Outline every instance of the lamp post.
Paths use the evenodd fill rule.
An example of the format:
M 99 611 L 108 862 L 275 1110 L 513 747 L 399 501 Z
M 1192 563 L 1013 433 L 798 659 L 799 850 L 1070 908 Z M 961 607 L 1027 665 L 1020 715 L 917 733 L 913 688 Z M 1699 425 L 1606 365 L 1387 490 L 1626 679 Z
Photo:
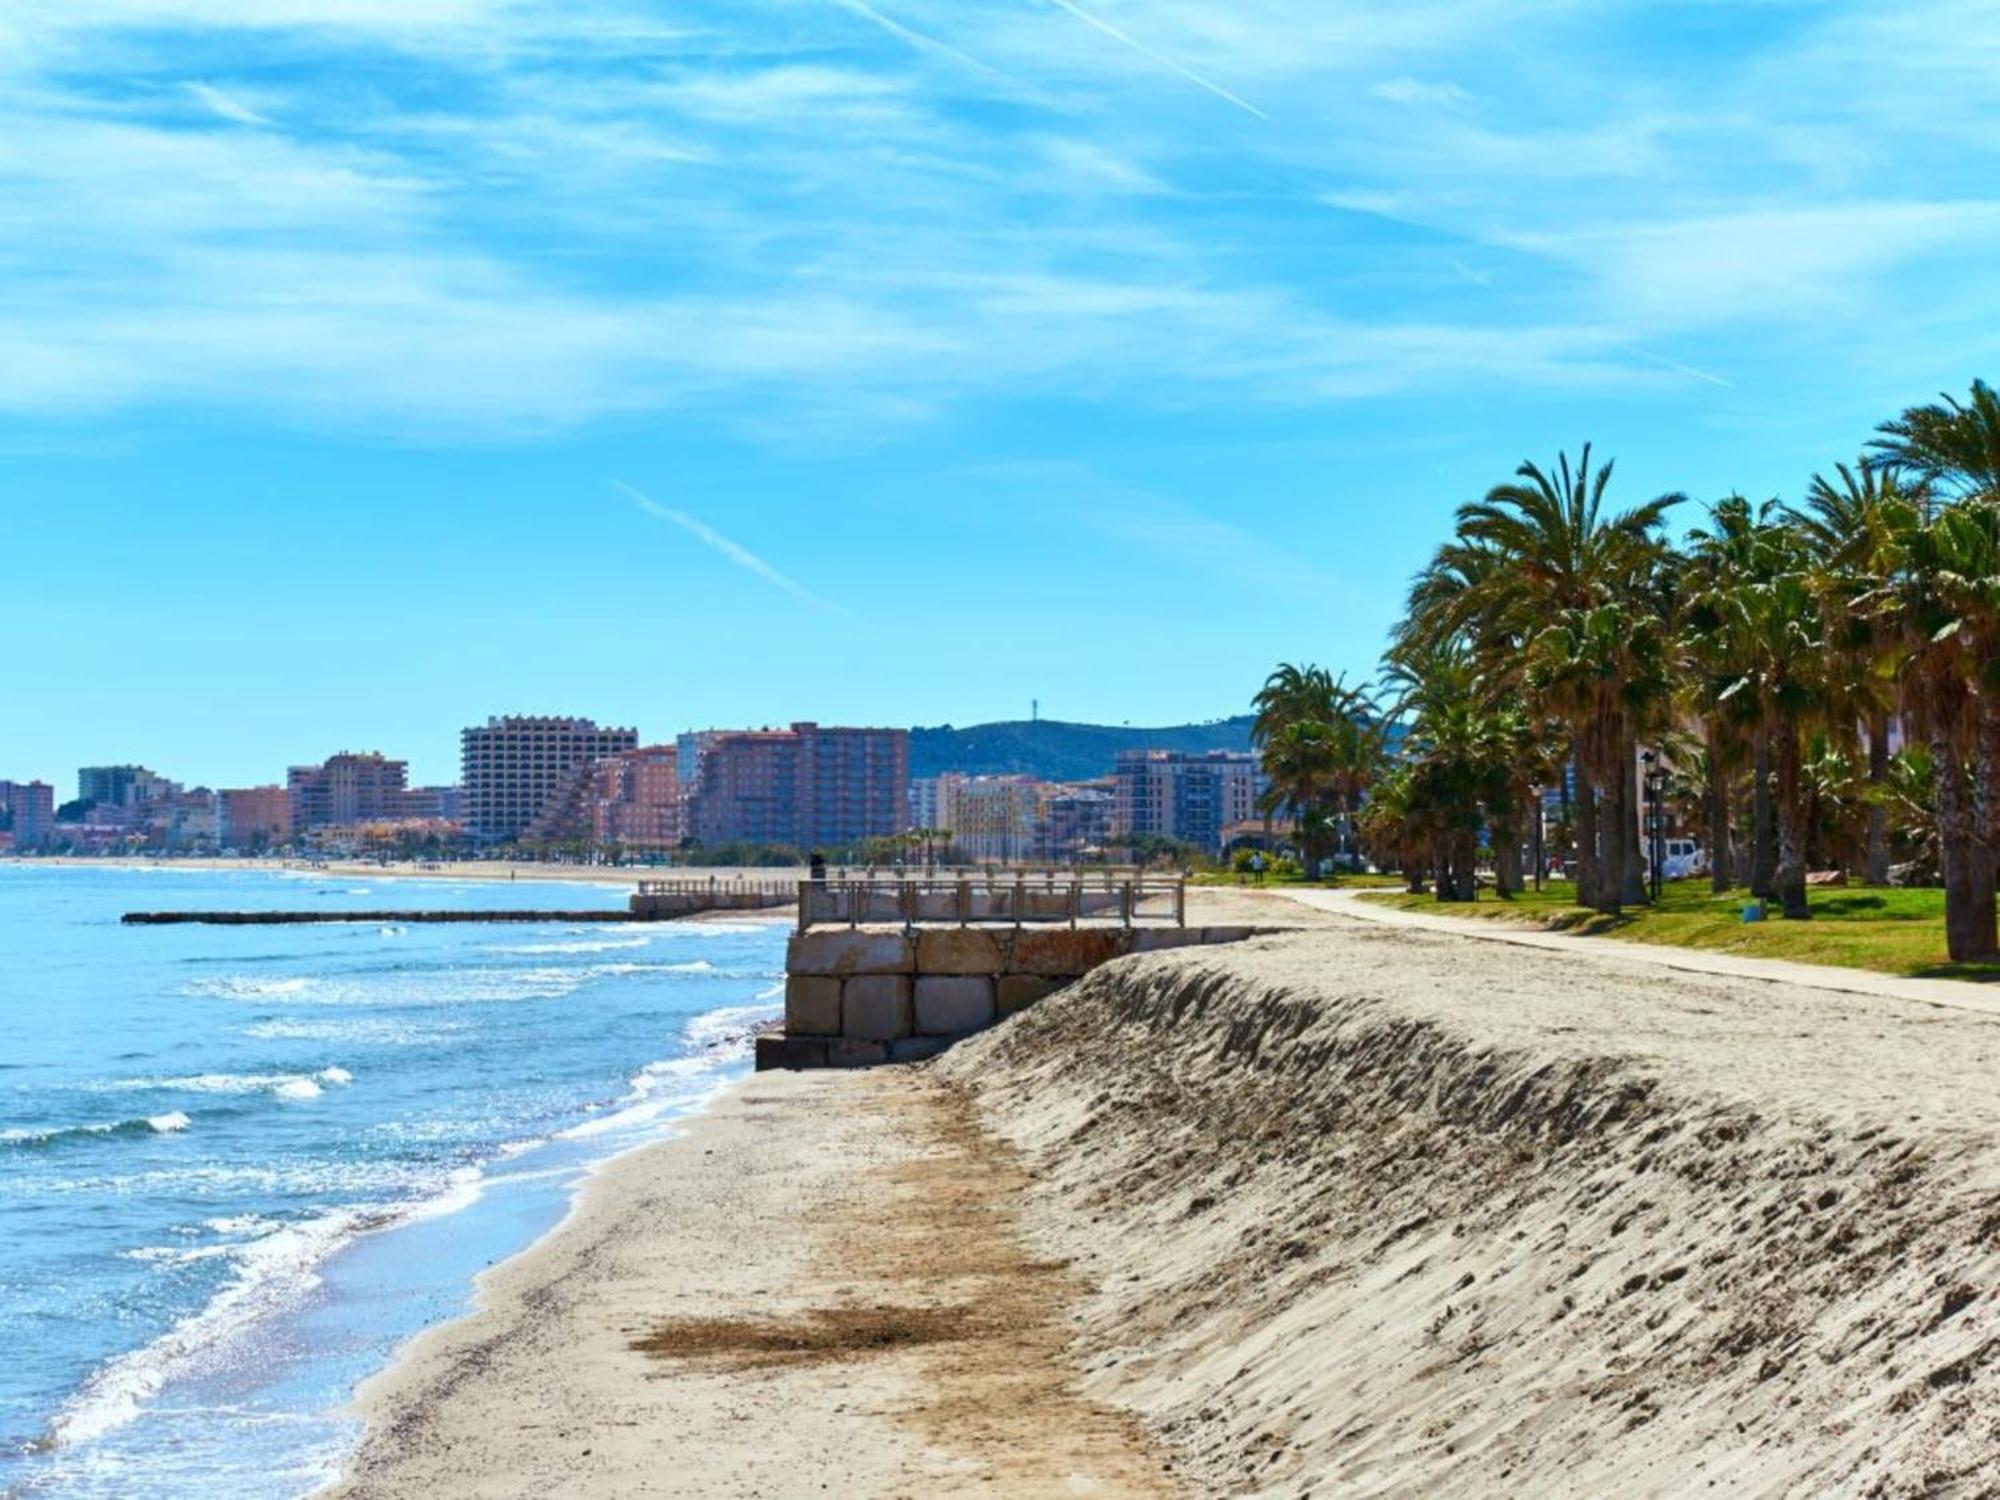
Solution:
M 1668 774 L 1654 750 L 1642 752 L 1644 797 L 1644 812 L 1650 859 L 1650 886 L 1652 902 L 1657 906 L 1659 902 L 1664 854 L 1664 809 L 1663 794 Z

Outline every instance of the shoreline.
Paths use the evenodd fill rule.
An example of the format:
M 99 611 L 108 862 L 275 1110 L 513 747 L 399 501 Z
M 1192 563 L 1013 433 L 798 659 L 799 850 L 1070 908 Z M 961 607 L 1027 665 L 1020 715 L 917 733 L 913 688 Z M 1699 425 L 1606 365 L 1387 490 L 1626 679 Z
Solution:
M 914 1074 L 756 1074 L 718 1090 L 666 1138 L 615 1156 L 591 1170 L 559 1225 L 519 1253 L 479 1274 L 468 1314 L 422 1332 L 354 1393 L 365 1433 L 336 1481 L 313 1500 L 463 1500 L 502 1493 L 647 1494 L 782 1500 L 846 1493 L 1040 1497 L 1060 1492 L 1151 1499 L 1182 1494 L 1165 1455 L 1132 1417 L 1076 1394 L 1065 1313 L 1087 1290 L 1072 1267 L 1028 1255 L 1013 1220 L 1026 1177 L 970 1120 L 963 1095 Z

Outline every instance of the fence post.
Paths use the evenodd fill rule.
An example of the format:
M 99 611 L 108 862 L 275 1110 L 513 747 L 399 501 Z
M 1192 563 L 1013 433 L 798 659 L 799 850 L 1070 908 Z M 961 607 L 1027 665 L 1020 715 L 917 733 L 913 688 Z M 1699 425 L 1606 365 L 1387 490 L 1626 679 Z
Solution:
M 1121 925 L 1128 930 L 1132 925 L 1134 912 L 1135 896 L 1132 883 L 1128 880 L 1121 886 L 1120 899 Z
M 1186 925 L 1186 905 L 1185 901 L 1186 881 L 1184 877 L 1176 881 L 1175 896 L 1175 916 L 1176 926 L 1184 928 Z

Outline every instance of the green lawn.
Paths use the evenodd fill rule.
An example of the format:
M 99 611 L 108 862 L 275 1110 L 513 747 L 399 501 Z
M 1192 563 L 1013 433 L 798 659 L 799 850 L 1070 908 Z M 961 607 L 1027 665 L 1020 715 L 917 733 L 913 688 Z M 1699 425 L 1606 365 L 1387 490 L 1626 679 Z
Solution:
M 1283 876 L 1267 873 L 1263 884 L 1268 887 L 1287 887 L 1329 889 L 1356 889 L 1401 891 L 1406 883 L 1401 877 L 1366 873 L 1342 873 L 1324 880 L 1310 881 L 1299 875 Z M 1247 874 L 1216 871 L 1194 874 L 1188 883 L 1196 886 L 1253 887 L 1257 882 Z
M 1544 891 L 1504 900 L 1483 891 L 1477 904 L 1439 903 L 1432 897 L 1399 893 L 1368 898 L 1408 910 L 1521 922 L 1551 930 L 1754 956 L 1853 967 L 1906 976 L 2000 981 L 2000 964 L 1951 964 L 1945 957 L 1942 891 L 1877 887 L 1815 888 L 1809 892 L 1812 921 L 1784 921 L 1773 904 L 1764 923 L 1744 923 L 1740 917 L 1749 895 L 1740 889 L 1717 898 L 1702 879 L 1666 884 L 1659 908 L 1632 909 L 1616 919 L 1576 906 L 1571 882 L 1551 882 Z

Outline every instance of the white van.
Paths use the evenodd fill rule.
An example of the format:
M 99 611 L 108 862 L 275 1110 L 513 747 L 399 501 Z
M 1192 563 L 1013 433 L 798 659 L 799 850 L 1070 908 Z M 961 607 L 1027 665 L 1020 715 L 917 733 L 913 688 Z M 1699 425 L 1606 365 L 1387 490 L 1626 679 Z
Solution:
M 1674 880 L 1689 878 L 1706 873 L 1708 866 L 1705 854 L 1691 838 L 1669 838 L 1664 840 L 1662 874 L 1665 879 Z

